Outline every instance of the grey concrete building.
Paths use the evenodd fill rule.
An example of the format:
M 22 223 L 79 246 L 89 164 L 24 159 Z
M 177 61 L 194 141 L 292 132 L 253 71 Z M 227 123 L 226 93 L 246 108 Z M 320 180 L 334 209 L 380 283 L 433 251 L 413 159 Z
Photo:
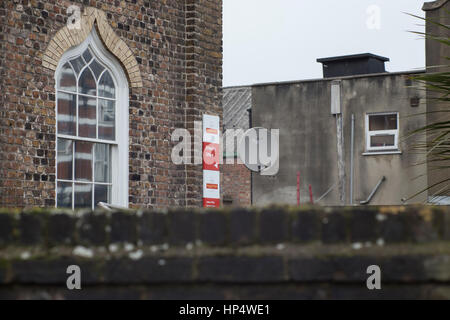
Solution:
M 368 53 L 318 59 L 323 66 L 323 79 L 257 84 L 251 86 L 250 99 L 246 93 L 246 102 L 251 101 L 250 123 L 252 127 L 264 127 L 268 129 L 280 129 L 280 158 L 278 175 L 262 176 L 256 173 L 252 173 L 252 205 L 261 206 L 276 203 L 297 204 L 297 174 L 300 173 L 300 203 L 310 202 L 310 185 L 314 201 L 324 205 L 348 205 L 352 204 L 393 205 L 431 202 L 445 204 L 450 200 L 449 190 L 441 186 L 425 190 L 450 174 L 450 170 L 436 172 L 431 169 L 424 152 L 418 152 L 415 147 L 427 139 L 425 135 L 409 135 L 415 130 L 423 127 L 428 123 L 438 120 L 448 120 L 450 113 L 431 114 L 425 112 L 448 109 L 448 103 L 444 105 L 428 100 L 434 95 L 412 79 L 417 74 L 448 70 L 449 47 L 432 39 L 426 39 L 426 70 L 398 72 L 392 73 L 386 71 L 385 64 L 388 58 Z M 449 25 L 450 0 L 440 0 L 425 3 L 423 8 L 428 18 Z M 449 37 L 449 30 L 427 21 L 427 33 L 440 37 Z M 235 88 L 225 88 L 224 93 L 250 92 L 248 87 Z M 224 118 L 231 117 L 224 107 Z M 240 110 L 234 104 L 230 110 Z
M 373 205 L 384 204 L 422 203 L 427 201 L 427 191 L 408 199 L 427 187 L 427 168 L 424 154 L 414 152 L 413 148 L 419 136 L 407 139 L 410 133 L 426 124 L 426 107 L 424 90 L 412 82 L 411 77 L 425 71 L 390 73 L 385 71 L 384 63 L 388 58 L 370 54 L 360 54 L 347 56 L 318 59 L 324 66 L 324 78 L 300 81 L 258 84 L 248 87 L 224 89 L 224 118 L 235 124 L 239 122 L 234 119 L 250 116 L 251 127 L 262 127 L 270 129 L 280 129 L 280 170 L 276 176 L 262 176 L 256 173 L 252 173 L 252 205 L 261 206 L 276 203 L 297 204 L 297 174 L 300 173 L 300 203 L 310 202 L 309 185 L 315 202 L 326 205 L 369 204 Z M 247 115 L 248 106 L 251 102 L 251 113 Z
M 327 74 L 327 78 L 294 82 L 259 84 L 252 86 L 252 122 L 255 127 L 280 129 L 280 170 L 276 176 L 269 177 L 252 174 L 253 205 L 264 205 L 275 203 L 297 204 L 297 172 L 300 172 L 300 203 L 310 202 L 309 184 L 315 200 L 324 205 L 340 205 L 365 203 L 373 205 L 384 204 L 393 205 L 400 204 L 427 186 L 427 167 L 422 163 L 425 155 L 413 153 L 411 143 L 405 140 L 409 133 L 425 125 L 426 117 L 421 114 L 426 110 L 422 89 L 412 86 L 411 72 L 395 73 L 384 72 L 368 74 L 357 74 L 360 69 L 370 70 L 373 58 L 377 63 L 384 62 L 386 58 L 368 54 L 319 59 L 327 70 L 328 65 L 334 65 L 336 72 Z M 427 192 L 411 199 L 408 203 L 427 201 Z M 346 70 L 343 77 L 340 70 Z
M 424 4 L 423 9 L 428 20 L 426 23 L 426 33 L 435 37 L 449 39 L 450 35 L 450 30 L 447 28 L 450 24 L 450 0 L 437 0 L 439 1 L 428 2 Z M 428 185 L 432 186 L 429 193 L 432 201 L 437 200 L 441 203 L 445 203 L 450 204 L 450 170 L 433 170 L 437 166 L 446 166 L 450 168 L 450 161 L 445 162 L 436 162 L 432 165 L 428 165 Z M 446 57 L 450 57 L 450 46 L 429 38 L 426 42 L 426 64 L 428 73 L 441 72 L 450 72 L 449 62 Z M 432 98 L 436 96 L 433 92 L 428 91 L 427 108 L 430 112 L 427 116 L 427 123 L 450 121 L 449 102 L 444 103 L 435 101 Z M 438 22 L 447 27 L 439 26 Z M 436 112 L 436 111 L 448 110 L 445 112 Z M 439 183 L 444 180 L 448 181 L 445 183 Z

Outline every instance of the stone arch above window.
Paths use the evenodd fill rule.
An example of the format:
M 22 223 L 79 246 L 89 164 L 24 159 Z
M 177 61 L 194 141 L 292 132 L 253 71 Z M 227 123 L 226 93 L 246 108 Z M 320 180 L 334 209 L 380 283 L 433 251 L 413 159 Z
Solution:
M 139 66 L 132 52 L 125 42 L 118 37 L 107 22 L 106 15 L 103 11 L 92 7 L 86 7 L 84 12 L 81 17 L 80 28 L 69 28 L 67 25 L 58 31 L 49 44 L 43 56 L 43 66 L 55 71 L 59 61 L 63 54 L 69 49 L 82 43 L 87 38 L 91 31 L 96 25 L 99 35 L 105 46 L 121 63 L 126 71 L 130 86 L 135 88 L 143 86 Z

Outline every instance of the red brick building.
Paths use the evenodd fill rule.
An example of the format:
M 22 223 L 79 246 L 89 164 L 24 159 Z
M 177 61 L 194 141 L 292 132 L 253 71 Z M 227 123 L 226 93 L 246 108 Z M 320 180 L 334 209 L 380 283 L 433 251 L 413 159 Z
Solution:
M 229 87 L 223 89 L 223 102 L 224 144 L 228 144 L 228 140 L 234 139 L 234 149 L 230 150 L 225 148 L 223 163 L 221 170 L 222 172 L 222 186 L 221 190 L 222 204 L 225 206 L 237 206 L 244 207 L 251 206 L 252 202 L 251 191 L 252 186 L 251 183 L 252 173 L 246 166 L 242 164 L 238 157 L 236 148 L 238 143 L 237 138 L 232 135 L 230 129 L 247 131 L 250 127 L 250 115 L 252 102 L 251 95 L 251 87 Z
M 142 207 L 200 206 L 202 202 L 202 167 L 194 165 L 174 165 L 171 160 L 172 147 L 178 142 L 171 141 L 171 133 L 176 128 L 187 128 L 193 132 L 194 122 L 200 120 L 204 113 L 222 116 L 221 100 L 222 74 L 222 0 L 117 1 L 103 0 L 56 1 L 16 0 L 0 2 L 0 206 L 12 207 L 53 206 L 73 208 L 80 207 L 93 207 L 100 201 L 123 206 Z

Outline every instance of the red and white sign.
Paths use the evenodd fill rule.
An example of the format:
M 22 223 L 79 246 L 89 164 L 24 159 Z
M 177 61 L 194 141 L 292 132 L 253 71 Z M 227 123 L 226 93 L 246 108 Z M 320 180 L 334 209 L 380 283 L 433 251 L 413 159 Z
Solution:
M 220 118 L 217 116 L 203 115 L 203 207 L 208 208 L 216 208 L 220 207 L 220 170 L 219 166 L 220 154 Z
M 219 144 L 210 143 L 206 142 L 203 142 L 203 169 L 206 170 L 210 170 L 215 171 L 219 170 Z
M 218 171 L 212 171 L 204 170 L 203 173 L 203 192 L 204 198 L 211 199 L 220 199 L 220 172 Z

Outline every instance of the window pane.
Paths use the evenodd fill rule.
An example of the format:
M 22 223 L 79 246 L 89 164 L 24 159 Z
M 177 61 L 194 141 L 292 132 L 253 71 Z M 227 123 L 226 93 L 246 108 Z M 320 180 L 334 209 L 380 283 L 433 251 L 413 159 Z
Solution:
M 107 183 L 110 182 L 110 146 L 105 144 L 96 144 L 95 147 L 95 182 L 103 182 Z
M 115 140 L 115 101 L 99 99 L 99 124 L 98 133 L 99 139 L 111 140 Z
M 76 92 L 76 78 L 74 73 L 72 69 L 68 63 L 67 63 L 62 67 L 61 71 L 59 83 L 58 85 L 61 90 L 71 91 L 72 92 Z
M 96 94 L 96 82 L 92 73 L 90 69 L 86 68 L 83 72 L 79 80 L 79 92 L 85 94 L 87 94 L 95 96 Z
M 93 143 L 77 141 L 75 144 L 75 180 L 80 181 L 92 181 L 92 173 L 93 175 L 92 166 L 93 156 L 92 151 L 93 147 Z
M 104 97 L 111 98 L 115 98 L 115 88 L 114 83 L 110 74 L 107 70 L 103 75 L 100 81 L 99 86 L 99 96 Z
M 78 136 L 83 137 L 96 138 L 96 98 L 91 98 L 84 96 L 79 96 L 79 115 L 78 123 L 79 129 Z
M 99 202 L 110 203 L 110 197 L 109 199 L 110 190 L 110 186 L 102 185 L 95 185 L 95 189 L 94 191 L 95 195 L 94 196 L 95 198 L 94 205 L 97 205 Z
M 370 115 L 369 118 L 369 130 L 371 131 L 388 130 L 396 130 L 397 128 L 397 114 L 391 114 L 389 115 Z
M 72 183 L 57 182 L 57 204 L 58 208 L 72 208 Z
M 58 139 L 57 154 L 57 178 L 65 180 L 72 180 L 72 163 L 73 159 L 72 155 L 73 155 L 72 141 L 64 139 Z
M 92 206 L 92 185 L 90 184 L 75 184 L 75 208 L 91 208 Z
M 94 59 L 92 63 L 90 64 L 90 68 L 91 68 L 95 75 L 96 79 L 100 79 L 99 78 L 101 74 L 105 68 L 99 63 L 98 62 L 98 61 Z
M 58 124 L 58 133 L 61 134 L 72 135 L 76 135 L 76 95 L 69 94 L 58 92 L 58 110 L 57 114 Z
M 80 56 L 77 58 L 70 61 L 77 75 L 79 75 L 80 72 L 85 65 L 85 63 Z
M 382 147 L 395 146 L 395 136 L 393 135 L 382 135 L 378 136 L 372 136 L 371 139 L 371 147 Z
M 83 52 L 83 57 L 86 62 L 89 63 L 92 58 L 92 54 L 90 53 L 89 49 L 86 49 L 84 53 Z

